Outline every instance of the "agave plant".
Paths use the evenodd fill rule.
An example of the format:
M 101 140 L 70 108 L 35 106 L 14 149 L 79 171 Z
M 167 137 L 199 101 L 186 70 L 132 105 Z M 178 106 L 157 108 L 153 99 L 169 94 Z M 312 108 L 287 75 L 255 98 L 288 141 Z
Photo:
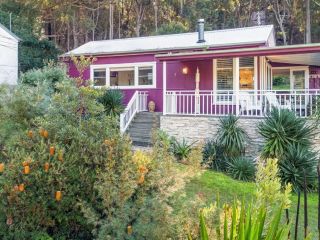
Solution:
M 180 142 L 175 139 L 174 138 L 173 145 L 173 153 L 179 162 L 180 161 L 186 159 L 191 151 L 194 144 L 194 142 L 190 144 L 189 145 L 185 139 L 184 139 Z
M 234 157 L 239 156 L 245 152 L 245 144 L 248 140 L 248 136 L 244 129 L 239 126 L 238 124 L 238 120 L 239 118 L 233 115 L 229 115 L 228 117 L 222 118 L 220 119 L 218 132 L 217 133 L 217 142 L 223 146 L 225 151 L 225 154 L 230 157 Z
M 225 171 L 226 169 L 226 157 L 224 153 L 224 149 L 223 146 L 214 140 L 207 140 L 205 144 L 203 150 L 203 164 L 212 169 L 219 171 Z
M 303 191 L 305 183 L 304 182 L 306 177 L 307 186 L 308 190 L 316 181 L 317 177 L 317 168 L 318 160 L 315 153 L 309 150 L 305 147 L 300 145 L 290 145 L 286 152 L 283 156 L 279 162 L 279 169 L 280 175 L 282 182 L 286 184 L 291 182 L 293 189 L 297 192 Z
M 108 89 L 96 100 L 104 106 L 106 114 L 112 116 L 118 116 L 122 113 L 124 109 L 123 100 L 123 94 L 120 90 L 114 89 Z
M 236 158 L 231 158 L 231 159 L 227 161 L 227 172 L 232 178 L 243 181 L 250 181 L 254 180 L 255 176 L 256 169 L 253 160 L 245 157 L 238 157 Z
M 306 124 L 306 120 L 297 117 L 293 112 L 289 110 L 273 108 L 269 115 L 258 125 L 258 131 L 266 141 L 265 145 L 263 149 L 262 156 L 266 158 L 280 158 L 286 153 L 289 146 L 294 144 L 298 144 L 305 147 L 310 146 L 310 141 L 312 134 L 313 127 Z

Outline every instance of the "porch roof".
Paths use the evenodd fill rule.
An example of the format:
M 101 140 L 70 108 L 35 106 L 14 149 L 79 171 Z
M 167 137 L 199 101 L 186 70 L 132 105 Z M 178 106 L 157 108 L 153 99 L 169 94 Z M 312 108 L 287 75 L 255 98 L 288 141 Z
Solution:
M 312 44 L 291 45 L 287 46 L 265 47 L 249 48 L 220 50 L 199 51 L 193 52 L 159 54 L 155 56 L 161 61 L 188 60 L 203 59 L 207 59 L 227 57 L 257 56 L 266 56 L 270 61 L 274 62 L 294 64 L 309 65 L 320 66 L 320 43 L 316 43 Z

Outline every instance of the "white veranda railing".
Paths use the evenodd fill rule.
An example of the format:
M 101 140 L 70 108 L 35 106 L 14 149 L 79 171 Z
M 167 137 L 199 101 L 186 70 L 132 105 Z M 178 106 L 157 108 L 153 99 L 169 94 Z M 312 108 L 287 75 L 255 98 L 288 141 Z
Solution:
M 136 113 L 144 111 L 147 111 L 147 104 L 148 92 L 136 91 L 133 95 L 127 106 L 124 111 L 120 116 L 120 129 L 121 133 L 124 133 L 130 124 Z
M 255 117 L 264 117 L 273 107 L 281 109 L 288 109 L 294 112 L 298 117 L 308 117 L 314 115 L 318 110 L 320 102 L 320 90 L 313 90 L 306 89 L 302 90 L 290 90 L 286 91 L 280 90 L 275 91 L 269 90 L 261 90 L 217 91 L 200 91 L 198 95 L 195 91 L 166 91 L 166 114 L 191 115 L 200 115 L 223 116 L 232 114 L 240 116 Z

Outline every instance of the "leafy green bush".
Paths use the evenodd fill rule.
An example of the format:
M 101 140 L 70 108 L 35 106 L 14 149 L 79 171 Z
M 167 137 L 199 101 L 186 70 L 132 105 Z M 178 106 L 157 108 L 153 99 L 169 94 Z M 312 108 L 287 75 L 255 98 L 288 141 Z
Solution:
M 317 178 L 317 170 L 318 160 L 314 152 L 310 151 L 306 148 L 299 145 L 293 145 L 288 148 L 286 153 L 283 156 L 279 162 L 280 175 L 281 179 L 284 184 L 291 183 L 293 188 L 296 192 L 303 191 L 304 187 L 304 179 L 306 179 L 307 187 L 310 191 Z
M 98 97 L 98 102 L 102 104 L 103 105 L 105 109 L 105 113 L 108 115 L 114 116 L 118 116 L 122 113 L 124 109 L 123 100 L 123 93 L 120 91 L 122 90 L 112 89 L 106 89 L 102 95 Z
M 251 159 L 244 157 L 239 157 L 235 158 L 232 158 L 227 161 L 227 172 L 232 178 L 243 181 L 253 181 L 255 177 L 255 171 L 256 173 L 255 165 L 252 159 Z
M 43 233 L 43 237 L 51 237 L 55 239 L 91 239 L 95 237 L 103 239 L 107 238 L 114 239 L 134 238 L 139 239 L 155 239 L 163 233 L 170 234 L 169 227 L 171 221 L 166 200 L 168 196 L 167 188 L 173 183 L 171 163 L 172 156 L 161 148 L 156 148 L 149 156 L 137 155 L 133 156 L 129 139 L 119 133 L 117 118 L 105 115 L 103 106 L 96 101 L 96 91 L 87 87 L 77 88 L 74 82 L 66 81 L 57 85 L 57 90 L 54 94 L 46 112 L 36 117 L 28 131 L 19 136 L 14 144 L 6 145 L 3 151 L 4 160 L 0 160 L 5 165 L 4 172 L 0 174 L 0 239 L 31 239 L 39 233 Z
M 53 62 L 49 62 L 47 65 L 40 69 L 32 69 L 22 74 L 20 78 L 20 82 L 23 84 L 27 84 L 32 86 L 36 86 L 40 84 L 38 83 L 46 82 L 50 87 L 54 88 L 54 85 L 59 82 L 62 82 L 69 79 L 68 75 L 67 74 L 66 67 L 60 64 L 56 64 Z
M 281 158 L 288 150 L 289 146 L 294 144 L 298 144 L 303 147 L 309 147 L 313 128 L 310 126 L 308 126 L 305 119 L 297 117 L 294 112 L 287 110 L 280 110 L 276 108 L 273 108 L 269 115 L 258 125 L 259 132 L 266 141 L 261 155 L 265 158 Z
M 245 144 L 248 138 L 248 137 L 246 133 L 243 129 L 243 128 L 238 125 L 238 119 L 240 119 L 233 115 L 229 115 L 228 117 L 220 118 L 217 135 L 217 142 L 223 146 L 225 153 L 226 156 L 230 157 L 234 157 L 239 156 L 245 153 Z
M 227 167 L 226 163 L 226 159 L 227 159 L 224 153 L 224 148 L 218 143 L 214 140 L 209 140 L 205 142 L 203 149 L 203 160 L 202 164 L 208 167 L 217 171 L 226 171 L 226 167 Z
M 6 86 L 0 86 L 0 149 L 4 149 L 6 145 L 15 144 L 20 135 L 24 134 L 27 130 L 29 128 L 34 125 L 34 120 L 38 117 L 43 116 L 47 111 L 50 101 L 51 89 L 46 83 L 42 83 L 35 87 L 27 85 L 19 85 L 13 89 Z M 0 160 L 1 160 L 3 152 L 0 150 Z
M 194 144 L 195 143 L 188 144 L 186 140 L 184 138 L 180 143 L 178 140 L 174 139 L 173 144 L 173 153 L 175 157 L 176 157 L 178 161 L 181 161 L 186 160 L 190 153 Z

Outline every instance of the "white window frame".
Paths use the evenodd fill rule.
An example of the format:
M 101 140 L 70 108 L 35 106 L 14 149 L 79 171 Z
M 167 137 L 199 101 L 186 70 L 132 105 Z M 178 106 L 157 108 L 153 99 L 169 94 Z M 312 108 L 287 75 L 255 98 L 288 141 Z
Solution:
M 239 57 L 234 57 L 233 60 L 233 89 L 228 91 L 239 92 L 240 84 L 240 72 Z M 217 59 L 213 59 L 212 61 L 213 73 L 213 90 L 216 95 L 218 90 L 217 87 Z M 258 62 L 258 58 L 257 56 L 253 56 L 254 60 L 254 89 L 250 91 L 257 91 L 258 87 Z M 228 104 L 232 104 L 232 101 L 221 101 L 217 98 L 213 98 L 214 100 L 213 104 L 217 104 L 221 105 Z
M 290 72 L 290 89 L 286 91 L 304 90 L 302 89 L 294 89 L 293 75 L 293 71 L 305 71 L 305 89 L 309 90 L 309 67 L 307 66 L 291 66 L 287 67 L 272 67 L 271 70 L 271 90 L 273 90 L 273 70 L 280 69 L 288 69 Z M 287 90 L 282 90 L 285 91 Z
M 94 78 L 94 70 L 97 69 L 106 69 L 106 85 L 104 86 L 94 86 L 94 84 L 93 83 L 93 87 L 97 88 L 106 87 L 114 89 L 147 89 L 156 88 L 157 79 L 156 78 L 156 62 L 138 62 L 134 63 L 130 63 L 112 64 L 98 64 L 90 65 L 90 78 L 92 82 Z M 112 69 L 113 68 L 134 68 L 134 85 L 132 86 L 110 86 L 110 69 Z M 139 81 L 138 72 L 139 67 L 152 67 L 153 81 L 152 85 L 139 85 Z

